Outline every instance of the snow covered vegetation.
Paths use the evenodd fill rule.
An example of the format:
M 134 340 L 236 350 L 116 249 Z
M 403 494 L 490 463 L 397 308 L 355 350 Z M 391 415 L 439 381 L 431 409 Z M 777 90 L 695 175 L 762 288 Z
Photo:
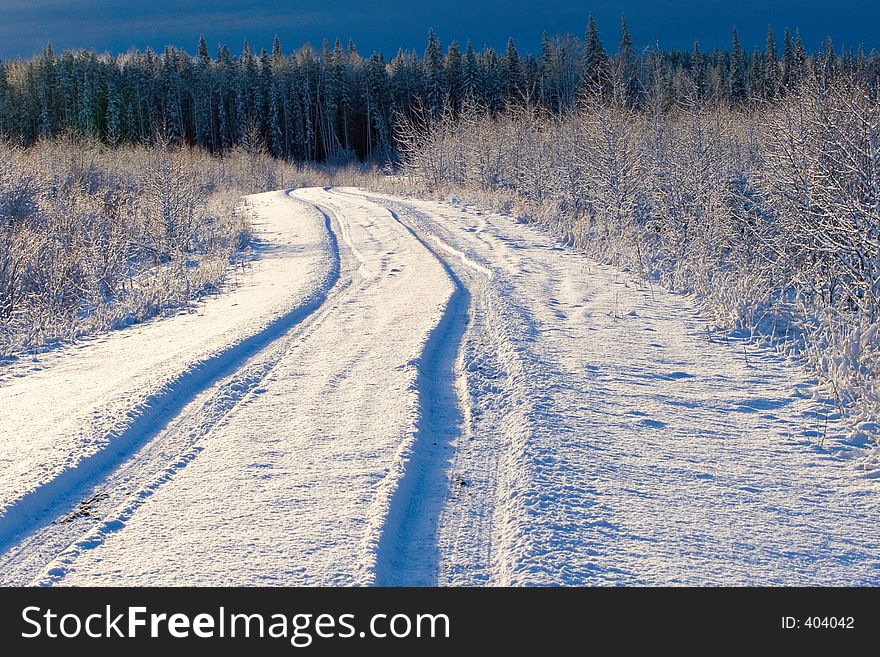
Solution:
M 697 93 L 668 107 L 661 104 L 643 109 L 593 95 L 572 111 L 559 115 L 531 105 L 493 114 L 479 105 L 435 115 L 426 113 L 400 130 L 403 162 L 418 187 L 451 192 L 527 221 L 544 225 L 571 245 L 632 273 L 645 282 L 696 294 L 718 327 L 743 331 L 749 337 L 801 355 L 822 374 L 832 397 L 855 426 L 874 433 L 880 406 L 880 204 L 880 107 L 876 88 L 850 75 L 827 80 L 813 77 L 779 100 L 742 108 L 706 101 Z
M 236 151 L 222 161 L 198 150 L 129 146 L 111 150 L 95 141 L 45 141 L 26 149 L 0 142 L 0 356 L 143 320 L 167 308 L 177 308 L 221 285 L 250 239 L 247 210 L 241 203 L 241 195 L 279 187 L 286 165 L 267 156 Z

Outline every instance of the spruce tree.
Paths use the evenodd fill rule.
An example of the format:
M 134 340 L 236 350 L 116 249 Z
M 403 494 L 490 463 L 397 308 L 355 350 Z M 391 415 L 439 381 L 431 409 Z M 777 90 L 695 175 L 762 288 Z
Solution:
M 426 86 L 426 99 L 429 111 L 436 116 L 441 112 L 445 98 L 443 67 L 443 62 L 440 43 L 433 29 L 429 30 L 427 46 L 424 55 L 423 61 Z
M 199 62 L 203 65 L 207 66 L 210 62 L 210 57 L 206 40 L 204 34 L 202 34 L 199 40 L 197 50 L 197 55 Z
M 618 97 L 617 101 L 629 106 L 636 103 L 638 92 L 638 63 L 636 54 L 634 50 L 632 38 L 628 29 L 626 18 L 622 14 L 621 19 L 621 38 L 616 59 L 616 87 L 615 92 Z
M 480 83 L 479 76 L 479 68 L 476 54 L 473 47 L 472 43 L 469 39 L 466 44 L 466 48 L 462 70 L 462 76 L 461 83 L 463 99 L 472 100 L 476 100 Z
M 211 60 L 204 34 L 200 36 L 197 50 L 196 79 L 192 91 L 194 99 L 194 110 L 192 119 L 194 124 L 196 145 L 212 147 L 212 105 L 213 107 L 211 73 L 210 67 Z
M 867 77 L 868 65 L 868 61 L 865 53 L 863 44 L 860 44 L 857 52 L 855 64 L 855 74 L 860 79 L 864 79 Z
M 235 96 L 234 105 L 235 113 L 233 121 L 234 129 L 234 143 L 243 143 L 248 127 L 250 117 L 248 115 L 252 81 L 253 59 L 248 42 L 243 43 L 242 53 L 238 63 L 236 81 L 234 92 Z
M 222 152 L 227 150 L 233 145 L 235 127 L 230 117 L 233 99 L 232 98 L 235 70 L 235 64 L 234 59 L 228 47 L 224 45 L 219 47 L 217 59 L 219 81 L 217 95 L 218 132 L 219 136 L 218 145 Z
M 179 76 L 176 67 L 176 54 L 170 46 L 164 51 L 162 71 L 163 97 L 165 136 L 169 143 L 176 144 L 180 143 L 184 136 L 182 111 L 181 106 L 181 88 Z
M 803 46 L 800 33 L 798 28 L 795 37 L 795 84 L 805 79 L 808 73 L 808 61 L 806 52 Z
M 486 47 L 480 55 L 480 85 L 481 95 L 489 110 L 494 113 L 499 111 L 503 105 L 504 89 L 503 73 L 501 59 L 496 51 L 490 47 Z
M 137 122 L 134 105 L 130 102 L 126 106 L 126 118 L 125 122 L 126 128 L 126 135 L 129 143 L 136 143 L 139 138 L 139 128 Z
M 773 98 L 778 94 L 779 80 L 779 63 L 777 55 L 777 48 L 772 26 L 768 26 L 764 56 L 763 67 L 763 96 L 766 98 Z
M 746 80 L 746 97 L 758 97 L 762 96 L 765 84 L 764 79 L 764 59 L 762 54 L 757 46 L 755 46 L 748 61 Z
M 824 79 L 829 80 L 834 76 L 836 67 L 836 55 L 832 40 L 829 36 L 825 43 L 825 49 L 822 58 L 822 66 L 821 68 Z
M 708 89 L 706 66 L 705 58 L 701 50 L 699 42 L 695 40 L 693 45 L 691 57 L 692 76 L 694 92 L 698 99 L 702 99 L 707 95 Z
M 120 79 L 120 74 L 116 66 L 107 78 L 107 108 L 105 121 L 106 125 L 106 134 L 107 142 L 112 146 L 117 146 L 121 141 L 123 137 L 123 100 Z
M 541 78 L 540 65 L 538 59 L 532 55 L 528 55 L 523 61 L 522 67 L 523 75 L 523 94 L 525 99 L 529 102 L 540 99 L 538 97 L 541 82 Z
M 795 47 L 790 32 L 786 26 L 784 33 L 783 42 L 782 81 L 781 82 L 783 87 L 786 91 L 791 89 L 794 85 L 796 81 L 796 72 Z
M 282 112 L 283 102 L 281 99 L 280 87 L 277 83 L 273 81 L 269 94 L 269 113 L 268 117 L 269 137 L 269 141 L 272 154 L 276 157 L 281 157 L 287 155 L 282 129 Z
M 271 97 L 273 82 L 273 76 L 271 62 L 269 54 L 266 50 L 262 48 L 258 60 L 258 66 L 257 83 L 255 89 L 255 96 L 253 100 L 253 110 L 254 121 L 266 143 L 271 148 L 271 131 L 273 127 L 270 122 L 270 113 Z
M 504 60 L 505 94 L 508 102 L 517 102 L 521 100 L 524 92 L 524 73 L 521 60 L 513 39 L 508 39 Z
M 463 65 L 462 56 L 459 45 L 457 41 L 452 41 L 448 47 L 444 65 L 444 72 L 450 100 L 453 109 L 456 113 L 460 108 L 463 94 L 462 83 L 462 69 Z
M 634 57 L 634 53 L 633 42 L 626 21 L 625 15 L 621 15 L 621 39 L 619 49 L 620 54 L 629 57 Z
M 286 120 L 290 127 L 288 150 L 288 154 L 302 161 L 306 156 L 307 149 L 304 131 L 304 120 L 302 109 L 302 93 L 300 87 L 300 78 L 299 71 L 295 69 L 290 78 L 287 96 L 288 102 L 285 111 Z
M 542 34 L 541 49 L 541 62 L 540 66 L 541 84 L 540 86 L 542 102 L 547 106 L 553 109 L 558 109 L 558 96 L 555 81 L 557 65 L 556 64 L 557 60 L 553 44 L 546 31 Z
M 589 91 L 596 94 L 603 95 L 607 89 L 609 78 L 609 59 L 599 35 L 597 25 L 591 13 L 588 18 L 588 26 L 583 61 L 583 76 Z
M 387 71 L 384 58 L 381 52 L 375 52 L 369 59 L 367 65 L 368 84 L 370 104 L 369 116 L 374 130 L 375 137 L 370 141 L 369 145 L 372 155 L 372 143 L 375 142 L 377 155 L 384 161 L 389 161 L 393 156 L 393 150 L 390 132 L 391 118 L 389 114 L 390 97 Z
M 746 64 L 745 55 L 740 42 L 736 28 L 734 28 L 732 38 L 732 50 L 730 55 L 729 78 L 728 84 L 729 92 L 729 98 L 735 102 L 741 101 L 745 98 L 747 93 L 746 82 Z
M 38 73 L 37 92 L 39 100 L 39 133 L 44 138 L 51 138 L 54 133 L 54 95 L 57 84 L 57 64 L 53 46 L 49 43 L 40 57 L 38 65 Z

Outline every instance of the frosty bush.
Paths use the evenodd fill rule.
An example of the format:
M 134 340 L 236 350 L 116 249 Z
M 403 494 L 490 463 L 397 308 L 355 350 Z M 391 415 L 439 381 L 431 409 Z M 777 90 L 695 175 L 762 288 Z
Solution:
M 128 147 L 110 150 L 96 142 L 43 141 L 28 149 L 0 143 L 0 354 L 7 354 L 142 320 L 166 308 L 178 307 L 221 285 L 235 256 L 250 240 L 250 229 L 241 204 L 241 195 L 280 187 L 284 179 L 294 177 L 294 169 L 257 151 L 236 150 L 222 159 L 191 149 Z
M 414 187 L 457 194 L 541 224 L 591 255 L 670 288 L 697 294 L 717 326 L 749 330 L 750 335 L 802 355 L 822 376 L 831 395 L 854 425 L 876 420 L 880 412 L 880 158 L 880 106 L 876 89 L 860 78 L 816 76 L 780 99 L 737 106 L 707 102 L 697 93 L 670 106 L 660 101 L 637 111 L 625 104 L 585 98 L 576 110 L 559 116 L 537 108 L 517 108 L 495 115 L 472 105 L 456 121 L 449 115 L 405 122 L 400 125 L 400 145 L 405 169 Z

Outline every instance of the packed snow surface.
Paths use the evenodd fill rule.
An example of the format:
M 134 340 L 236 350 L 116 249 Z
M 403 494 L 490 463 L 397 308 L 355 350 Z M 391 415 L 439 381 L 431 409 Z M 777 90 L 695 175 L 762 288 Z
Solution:
M 58 585 L 391 585 L 880 584 L 878 482 L 857 469 L 862 446 L 849 444 L 830 406 L 813 394 L 813 380 L 774 353 L 708 329 L 690 299 L 635 282 L 626 274 L 581 256 L 527 225 L 465 207 L 402 199 L 343 188 L 316 188 L 249 196 L 256 223 L 259 257 L 230 290 L 182 312 L 50 353 L 20 358 L 0 367 L 0 583 Z

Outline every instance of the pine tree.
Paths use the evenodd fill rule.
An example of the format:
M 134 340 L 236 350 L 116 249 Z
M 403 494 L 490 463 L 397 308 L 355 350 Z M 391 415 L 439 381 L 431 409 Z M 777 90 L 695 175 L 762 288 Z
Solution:
M 794 78 L 796 83 L 805 79 L 808 73 L 808 60 L 806 52 L 803 46 L 800 33 L 798 28 L 795 37 L 795 73 Z
M 496 51 L 490 47 L 486 47 L 481 54 L 479 59 L 480 69 L 480 84 L 481 96 L 491 113 L 499 112 L 503 105 L 505 88 L 504 83 L 504 73 L 501 59 Z
M 77 92 L 77 128 L 80 134 L 87 135 L 94 134 L 95 127 L 94 104 L 94 90 L 91 75 L 87 67 L 84 66 L 81 75 Z
M 176 53 L 171 46 L 167 47 L 163 56 L 162 75 L 163 97 L 162 103 L 164 110 L 164 120 L 165 132 L 164 136 L 171 144 L 177 144 L 181 142 L 184 136 L 183 121 L 180 96 L 181 92 L 179 75 L 176 68 Z
M 829 80 L 834 76 L 836 67 L 836 55 L 832 40 L 829 36 L 825 43 L 825 49 L 822 58 L 822 64 L 821 69 L 824 80 Z
M 460 110 L 463 94 L 462 72 L 463 66 L 463 60 L 459 45 L 457 41 L 452 41 L 448 47 L 444 65 L 444 73 L 448 91 L 448 95 L 454 112 L 456 113 Z
M 621 37 L 618 54 L 615 59 L 615 87 L 614 91 L 617 102 L 630 106 L 636 104 L 638 93 L 638 63 L 632 40 L 625 17 L 621 15 Z
M 224 45 L 219 48 L 217 57 L 218 75 L 217 108 L 219 137 L 218 144 L 221 151 L 226 151 L 233 145 L 235 134 L 235 127 L 233 122 L 230 118 L 230 112 L 235 103 L 232 97 L 235 74 L 235 64 L 234 59 L 228 47 Z
M 583 70 L 584 80 L 590 92 L 595 94 L 602 95 L 606 93 L 609 80 L 609 60 L 599 35 L 596 22 L 591 13 L 588 18 L 588 25 L 583 62 Z
M 787 27 L 784 32 L 783 45 L 782 78 L 781 82 L 784 89 L 789 90 L 794 87 L 797 81 L 796 71 L 795 48 L 791 35 Z
M 117 67 L 107 78 L 107 92 L 106 133 L 107 142 L 112 146 L 117 146 L 121 141 L 123 137 L 123 99 L 119 72 Z
M 557 66 L 557 59 L 553 43 L 546 32 L 542 33 L 541 48 L 541 60 L 540 67 L 541 83 L 540 87 L 541 91 L 541 100 L 547 106 L 555 110 L 558 110 L 558 96 L 555 81 Z
M 774 98 L 778 93 L 778 89 L 780 80 L 779 75 L 779 63 L 777 55 L 777 48 L 772 26 L 768 26 L 764 56 L 763 67 L 763 96 L 766 98 Z
M 735 102 L 741 101 L 746 98 L 747 91 L 746 84 L 746 66 L 745 55 L 740 43 L 736 28 L 733 28 L 732 49 L 730 57 L 728 92 L 731 100 Z
M 522 62 L 513 39 L 510 37 L 507 43 L 504 61 L 505 93 L 508 102 L 516 102 L 521 100 L 524 93 L 524 74 Z
M 276 157 L 287 156 L 284 139 L 281 127 L 282 123 L 282 103 L 279 85 L 273 81 L 270 91 L 268 123 L 269 133 L 269 142 L 272 154 Z
M 476 54 L 473 47 L 472 43 L 469 39 L 466 44 L 466 48 L 462 70 L 461 86 L 463 99 L 472 100 L 476 100 L 480 83 L 479 76 L 479 67 Z
M 52 46 L 49 42 L 40 58 L 38 68 L 38 91 L 40 111 L 40 135 L 44 138 L 51 138 L 54 133 L 54 102 L 53 93 L 57 85 L 57 60 Z
M 252 80 L 252 72 L 254 68 L 253 59 L 248 43 L 246 40 L 243 44 L 242 53 L 238 62 L 234 94 L 234 117 L 232 121 L 233 129 L 233 143 L 243 143 L 250 119 L 248 112 L 250 105 L 250 100 Z
M 393 150 L 390 132 L 391 119 L 389 115 L 390 95 L 387 72 L 384 57 L 378 51 L 369 58 L 367 66 L 369 97 L 369 117 L 375 130 L 375 141 L 378 154 L 383 161 L 389 161 L 393 155 Z M 368 143 L 372 145 L 373 139 Z
M 699 42 L 695 40 L 693 45 L 691 58 L 692 64 L 692 78 L 694 87 L 694 91 L 698 99 L 705 98 L 708 92 L 707 74 L 705 58 L 701 51 Z
M 760 97 L 763 93 L 765 85 L 764 76 L 764 58 L 757 46 L 755 46 L 748 61 L 746 80 L 746 97 Z
M 436 116 L 442 111 L 445 95 L 443 65 L 440 43 L 432 28 L 428 36 L 428 41 L 423 60 L 426 79 L 426 99 L 429 111 Z
M 197 53 L 198 59 L 201 64 L 206 67 L 210 62 L 210 56 L 208 48 L 204 34 L 202 34 L 199 40 L 197 49 Z
M 192 89 L 194 97 L 194 107 L 193 120 L 195 131 L 195 139 L 197 145 L 213 148 L 212 136 L 212 82 L 211 60 L 204 34 L 200 36 L 197 50 L 196 79 Z
M 865 53 L 863 44 L 860 44 L 857 52 L 855 64 L 855 75 L 860 79 L 866 79 L 868 71 L 868 61 Z

